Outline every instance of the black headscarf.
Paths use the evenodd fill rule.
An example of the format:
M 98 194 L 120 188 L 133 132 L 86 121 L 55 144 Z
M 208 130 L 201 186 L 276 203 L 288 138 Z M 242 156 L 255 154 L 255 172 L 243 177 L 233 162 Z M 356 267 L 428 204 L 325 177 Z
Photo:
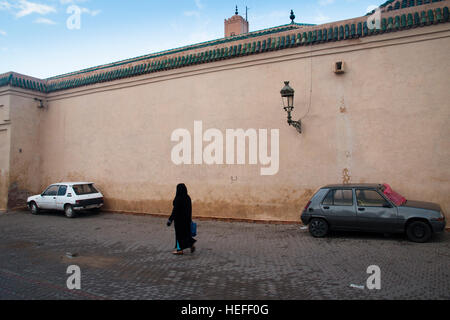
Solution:
M 176 194 L 175 198 L 173 202 L 173 205 L 179 204 L 185 202 L 188 197 L 188 193 L 187 188 L 185 185 L 186 184 L 178 184 L 177 187 Z

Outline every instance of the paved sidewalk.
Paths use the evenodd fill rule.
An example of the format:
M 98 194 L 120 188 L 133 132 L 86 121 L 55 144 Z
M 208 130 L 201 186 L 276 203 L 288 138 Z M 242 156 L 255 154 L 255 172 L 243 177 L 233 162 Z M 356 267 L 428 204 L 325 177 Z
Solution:
M 170 254 L 174 244 L 174 230 L 165 226 L 166 219 L 153 217 L 110 214 L 86 214 L 72 221 L 57 213 L 45 213 L 34 217 L 25 211 L 0 215 L 0 299 L 220 299 L 407 299 L 450 299 L 450 233 L 435 236 L 432 242 L 425 244 L 409 243 L 402 235 L 387 237 L 370 234 L 336 233 L 324 239 L 315 239 L 297 225 L 272 225 L 199 221 L 198 251 L 193 255 L 175 256 Z M 374 291 L 351 288 L 350 284 L 364 285 L 368 277 L 366 270 L 369 265 L 378 265 L 381 269 L 382 290 Z M 78 265 L 81 269 L 81 291 L 69 291 L 66 287 L 68 265 Z M 77 257 L 71 259 L 66 256 L 66 252 L 77 253 Z

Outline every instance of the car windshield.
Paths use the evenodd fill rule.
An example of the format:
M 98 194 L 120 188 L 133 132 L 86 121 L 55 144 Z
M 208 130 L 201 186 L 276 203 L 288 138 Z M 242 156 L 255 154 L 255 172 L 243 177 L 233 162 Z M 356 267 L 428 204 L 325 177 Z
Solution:
M 384 184 L 381 188 L 382 191 L 387 198 L 393 202 L 396 206 L 400 206 L 406 203 L 408 201 L 403 196 L 393 190 L 388 184 Z
M 98 193 L 98 192 L 93 185 L 94 184 L 84 184 L 80 185 L 74 185 L 73 188 L 74 192 L 78 195 L 84 195 Z

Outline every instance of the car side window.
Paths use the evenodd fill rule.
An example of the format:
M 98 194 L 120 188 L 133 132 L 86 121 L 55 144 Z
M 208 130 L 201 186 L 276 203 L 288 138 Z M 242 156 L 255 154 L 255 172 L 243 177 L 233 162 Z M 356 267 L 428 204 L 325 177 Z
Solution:
M 336 190 L 330 190 L 327 194 L 322 203 L 324 205 L 333 205 L 333 201 L 334 191 Z
M 358 206 L 361 207 L 380 207 L 389 206 L 389 204 L 377 191 L 373 190 L 366 190 L 362 189 L 360 190 L 356 190 L 356 194 Z
M 352 206 L 353 204 L 353 193 L 351 189 L 350 190 L 346 189 L 339 189 L 335 191 L 334 198 L 334 205 L 337 206 Z
M 59 188 L 59 186 L 52 186 L 50 187 L 45 191 L 43 195 L 46 196 L 56 196 L 58 192 Z
M 330 190 L 327 195 L 324 199 L 322 203 L 323 205 L 342 206 L 352 206 L 353 204 L 353 193 L 351 189 L 337 189 L 335 190 Z
M 58 196 L 65 196 L 67 191 L 67 186 L 63 185 L 59 187 Z

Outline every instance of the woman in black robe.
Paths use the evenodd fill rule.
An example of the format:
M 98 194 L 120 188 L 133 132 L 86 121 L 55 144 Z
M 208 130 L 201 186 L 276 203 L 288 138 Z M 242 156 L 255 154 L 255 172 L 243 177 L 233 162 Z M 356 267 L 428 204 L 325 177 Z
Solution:
M 183 184 L 179 184 L 177 187 L 176 196 L 173 202 L 173 209 L 172 213 L 166 225 L 170 226 L 174 220 L 176 238 L 177 244 L 177 250 L 172 253 L 178 255 L 182 255 L 184 249 L 190 248 L 192 253 L 196 250 L 194 245 L 196 240 L 192 238 L 191 230 L 192 214 L 192 206 L 191 199 L 188 194 L 186 186 Z

